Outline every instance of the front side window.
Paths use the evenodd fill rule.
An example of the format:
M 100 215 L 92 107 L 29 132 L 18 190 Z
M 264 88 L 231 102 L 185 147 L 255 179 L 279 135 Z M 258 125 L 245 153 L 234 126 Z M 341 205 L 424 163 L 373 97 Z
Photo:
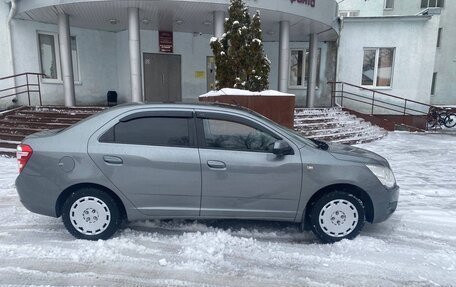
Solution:
M 392 81 L 393 64 L 395 48 L 365 48 L 364 52 L 361 83 L 363 86 L 384 87 L 391 87 Z
M 444 0 L 421 0 L 421 8 L 438 7 L 444 8 Z
M 290 69 L 290 74 L 289 85 L 290 87 L 301 88 L 307 87 L 307 84 L 309 72 L 309 55 L 310 53 L 308 48 L 303 50 L 291 50 Z M 320 78 L 319 76 L 320 72 L 321 51 L 320 47 L 317 52 L 317 86 L 319 86 Z
M 225 120 L 211 119 L 203 119 L 205 147 L 210 148 L 230 150 L 265 152 L 272 152 L 274 144 L 277 140 L 275 137 L 268 133 L 244 124 Z
M 162 146 L 184 147 L 188 147 L 191 145 L 190 140 L 189 118 L 148 117 L 129 120 L 125 122 L 120 122 L 110 129 L 102 136 L 100 138 L 99 142 L 115 143 L 139 145 Z
M 46 79 L 59 80 L 59 82 L 62 78 L 62 74 L 60 63 L 60 57 L 59 42 L 58 35 L 54 33 L 38 33 L 39 51 L 40 55 L 41 67 L 41 72 L 45 75 L 42 77 Z M 79 65 L 78 52 L 77 48 L 76 37 L 72 36 L 70 38 L 71 52 L 73 68 L 74 82 L 80 82 Z

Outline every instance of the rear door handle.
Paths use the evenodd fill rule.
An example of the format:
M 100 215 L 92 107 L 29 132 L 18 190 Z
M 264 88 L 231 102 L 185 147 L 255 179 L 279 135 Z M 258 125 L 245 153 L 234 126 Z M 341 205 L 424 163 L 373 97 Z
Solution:
M 215 160 L 209 160 L 208 162 L 207 160 L 207 164 L 210 168 L 217 169 L 226 169 L 226 164 L 224 162 Z
M 119 157 L 115 156 L 106 155 L 102 157 L 104 158 L 103 159 L 106 163 L 110 164 L 119 165 L 123 164 L 123 160 Z

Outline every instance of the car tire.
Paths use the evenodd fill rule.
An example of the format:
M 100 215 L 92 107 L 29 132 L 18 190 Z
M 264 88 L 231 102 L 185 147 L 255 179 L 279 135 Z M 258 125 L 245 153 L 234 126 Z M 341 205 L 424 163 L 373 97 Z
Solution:
M 363 227 L 365 222 L 365 213 L 364 206 L 361 200 L 352 194 L 340 191 L 334 191 L 320 197 L 313 205 L 309 217 L 311 228 L 315 235 L 322 241 L 326 243 L 331 243 L 339 241 L 343 239 L 353 239 L 359 234 Z
M 64 203 L 62 211 L 62 219 L 65 226 L 70 233 L 75 237 L 79 239 L 92 240 L 106 240 L 113 236 L 121 224 L 122 220 L 118 204 L 114 198 L 107 193 L 98 189 L 92 188 L 84 188 L 73 192 Z

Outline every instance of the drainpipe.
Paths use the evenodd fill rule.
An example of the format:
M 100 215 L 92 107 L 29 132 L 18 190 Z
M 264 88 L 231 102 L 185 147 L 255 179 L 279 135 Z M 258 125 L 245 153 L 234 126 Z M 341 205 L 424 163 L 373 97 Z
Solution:
M 6 3 L 11 3 L 10 11 L 7 19 L 7 23 L 6 27 L 7 31 L 7 35 L 8 49 L 9 49 L 8 53 L 9 59 L 12 75 L 16 74 L 15 73 L 15 69 L 13 55 L 13 43 L 12 39 L 11 22 L 13 18 L 16 14 L 17 9 L 16 4 L 16 0 L 7 0 Z M 17 79 L 13 78 L 14 86 L 16 86 L 16 80 Z M 16 89 L 14 89 L 14 93 L 17 93 Z M 16 98 L 12 101 L 17 101 L 17 96 Z

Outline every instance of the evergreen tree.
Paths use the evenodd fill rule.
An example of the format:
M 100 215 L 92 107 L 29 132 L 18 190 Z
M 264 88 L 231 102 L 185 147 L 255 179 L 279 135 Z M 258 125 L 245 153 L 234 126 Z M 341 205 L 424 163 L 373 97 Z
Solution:
M 244 89 L 254 91 L 261 91 L 269 88 L 268 77 L 270 69 L 270 62 L 264 54 L 262 39 L 261 23 L 259 11 L 251 19 L 247 8 L 242 0 L 232 0 L 228 10 L 229 17 L 226 19 L 224 27 L 225 33 L 220 39 L 212 38 L 211 45 L 215 59 L 216 69 L 216 85 L 217 89 L 228 88 L 233 88 Z

